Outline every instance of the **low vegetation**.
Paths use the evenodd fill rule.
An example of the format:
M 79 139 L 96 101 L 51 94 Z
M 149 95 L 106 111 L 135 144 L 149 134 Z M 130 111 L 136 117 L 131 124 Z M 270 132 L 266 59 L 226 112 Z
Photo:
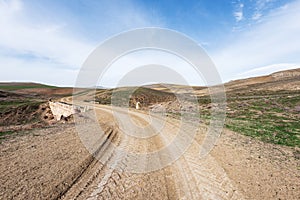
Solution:
M 17 100 L 19 101 L 1 101 L 0 104 L 0 114 L 1 118 L 0 122 L 0 126 L 19 125 L 31 123 L 38 121 L 40 117 L 38 112 L 37 111 L 42 102 L 38 101 L 31 101 L 29 100 L 21 101 Z
M 227 103 L 227 117 L 225 126 L 227 128 L 245 135 L 257 138 L 263 141 L 283 145 L 300 147 L 300 94 L 294 93 L 274 93 L 268 92 L 268 95 L 264 94 L 261 96 L 254 95 L 254 96 L 249 95 L 241 96 L 228 96 Z M 206 110 L 205 115 L 210 114 Z
M 300 147 L 300 91 L 290 91 L 282 90 L 274 92 L 269 90 L 259 91 L 248 91 L 243 90 L 239 91 L 235 90 L 234 92 L 229 92 L 227 95 L 227 103 L 225 127 L 236 132 L 268 142 L 276 144 L 296 147 Z M 144 103 L 142 104 L 148 106 L 151 104 L 155 104 L 174 100 L 175 96 L 170 93 L 147 88 L 140 88 L 136 89 L 132 88 L 119 88 L 115 90 L 99 90 L 96 96 L 96 102 L 103 104 L 111 104 L 111 95 L 114 93 L 120 102 L 127 102 L 130 97 L 130 106 L 134 107 L 133 101 L 139 101 Z M 201 96 L 197 98 L 200 107 L 200 120 L 208 124 L 211 117 L 211 112 L 212 104 L 209 96 Z M 180 110 L 173 109 L 175 110 L 167 110 L 168 115 L 170 115 L 176 118 L 181 118 Z M 185 116 L 189 116 L 191 119 L 199 117 L 191 114 L 189 115 L 187 109 Z
M 290 77 L 274 78 L 271 76 L 256 79 L 256 78 L 235 81 L 225 84 L 227 98 L 225 127 L 236 132 L 268 142 L 276 144 L 296 147 L 300 147 L 300 102 L 299 77 L 297 74 Z M 143 87 L 124 87 L 112 89 L 97 89 L 95 97 L 90 91 L 81 91 L 77 94 L 84 97 L 84 101 L 89 102 L 103 104 L 112 104 L 116 106 L 135 107 L 136 102 L 140 102 L 144 109 L 152 109 L 158 112 L 162 112 L 164 106 L 167 114 L 176 118 L 181 118 L 181 110 L 191 119 L 196 121 L 200 120 L 208 125 L 211 118 L 211 110 L 215 105 L 207 94 L 205 87 L 194 87 L 197 94 L 198 103 L 194 102 L 189 94 L 184 93 L 186 86 L 168 85 L 168 87 L 173 88 L 178 94 L 172 94 L 171 90 L 162 85 L 156 84 Z M 21 84 L 15 83 L 0 83 L 0 126 L 25 124 L 34 122 L 44 111 L 38 106 L 43 102 L 36 100 L 37 96 L 31 95 L 20 96 L 21 94 L 14 91 L 28 88 L 49 88 L 47 95 L 50 97 L 66 96 L 70 95 L 70 88 L 64 89 L 59 93 L 52 86 L 30 83 Z M 176 100 L 178 95 L 188 104 L 182 105 Z M 192 111 L 199 106 L 200 116 Z M 44 95 L 41 91 L 37 89 L 36 92 L 40 97 Z M 39 108 L 40 112 L 36 112 Z
M 292 105 L 281 104 L 283 97 L 278 97 L 271 100 L 265 99 L 258 100 L 254 101 L 247 101 L 247 104 L 241 107 L 236 104 L 240 104 L 240 102 L 230 102 L 229 107 L 232 107 L 232 110 L 237 109 L 234 111 L 230 111 L 227 116 L 226 127 L 234 131 L 239 132 L 246 135 L 258 138 L 264 141 L 273 143 L 278 144 L 290 146 L 296 146 L 300 147 L 300 122 L 299 111 L 297 111 L 297 107 Z M 295 97 L 298 101 L 300 103 L 299 97 Z

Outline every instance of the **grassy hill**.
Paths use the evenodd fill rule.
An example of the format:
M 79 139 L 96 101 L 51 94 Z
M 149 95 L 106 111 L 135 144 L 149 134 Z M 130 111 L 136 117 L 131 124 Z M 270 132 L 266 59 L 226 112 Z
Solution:
M 233 131 L 268 142 L 283 145 L 300 147 L 300 69 L 296 69 L 277 72 L 266 76 L 256 77 L 232 81 L 224 84 L 227 98 L 227 105 L 226 112 L 227 116 L 225 126 Z M 186 111 L 193 110 L 193 107 L 199 107 L 201 114 L 200 119 L 208 124 L 211 117 L 210 113 L 213 106 L 211 102 L 208 88 L 200 86 L 193 86 L 194 93 L 187 93 L 188 86 L 169 84 L 154 84 L 141 87 L 123 87 L 112 89 L 96 89 L 96 94 L 94 98 L 93 93 L 94 89 L 87 90 L 82 92 L 85 101 L 94 101 L 101 104 L 113 104 L 118 106 L 135 107 L 136 102 L 141 102 L 143 109 L 151 109 L 152 105 L 160 104 L 166 106 L 170 116 L 180 117 L 181 107 L 176 100 L 176 95 L 180 95 L 188 101 L 190 95 L 196 96 L 198 100 L 198 105 L 191 102 Z M 26 122 L 25 115 L 34 116 L 36 105 L 40 105 L 49 98 L 59 98 L 72 95 L 73 88 L 62 88 L 40 84 L 32 83 L 0 83 L 0 115 L 3 125 L 8 122 L 21 124 Z M 8 115 L 12 118 L 17 119 L 9 119 Z M 37 119 L 33 117 L 29 119 Z

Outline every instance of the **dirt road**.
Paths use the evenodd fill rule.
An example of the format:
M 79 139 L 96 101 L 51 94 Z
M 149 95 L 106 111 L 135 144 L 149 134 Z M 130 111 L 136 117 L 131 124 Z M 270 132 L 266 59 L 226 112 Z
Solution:
M 231 132 L 225 131 L 211 153 L 202 159 L 199 155 L 199 145 L 204 139 L 205 127 L 184 126 L 184 132 L 187 138 L 177 137 L 181 126 L 179 121 L 169 118 L 164 121 L 159 117 L 152 117 L 152 122 L 146 112 L 130 111 L 129 117 L 124 110 L 115 109 L 113 114 L 110 109 L 104 106 L 98 106 L 96 111 L 97 127 L 92 119 L 87 116 L 79 118 L 78 124 L 83 126 L 76 127 L 78 135 L 73 125 L 68 125 L 35 131 L 16 138 L 9 138 L 1 143 L 0 173 L 1 187 L 0 195 L 2 199 L 58 199 L 202 199 L 299 199 L 300 195 L 299 188 L 299 160 L 294 157 L 294 150 L 290 148 L 265 144 Z M 85 147 L 95 155 L 93 157 L 88 153 Z M 104 132 L 97 132 L 100 126 Z M 195 136 L 190 139 L 195 130 Z M 187 142 L 189 146 L 185 149 Z
M 102 162 L 89 170 L 97 175 L 81 177 L 87 181 L 81 181 L 65 195 L 66 200 L 75 198 L 82 199 L 149 199 L 243 199 L 243 196 L 235 185 L 228 177 L 222 167 L 210 156 L 201 159 L 199 155 L 199 141 L 192 139 L 189 143 L 189 140 L 182 138 L 177 138 L 181 126 L 178 125 L 178 121 L 171 119 L 164 121 L 157 117 L 152 117 L 151 121 L 148 115 L 141 112 L 137 112 L 129 111 L 129 117 L 126 111 L 120 109 L 116 109 L 112 113 L 108 107 L 102 106 L 98 106 L 98 110 L 97 115 L 100 121 L 105 124 L 110 124 L 114 136 L 110 136 L 111 140 L 103 142 L 100 147 L 106 149 L 98 151 L 96 157 Z M 184 127 L 185 137 L 186 139 L 195 127 Z M 84 143 L 88 144 L 92 141 L 99 141 L 97 136 L 90 134 L 91 141 Z M 82 133 L 86 136 L 88 129 Z M 113 121 L 113 115 L 117 121 Z

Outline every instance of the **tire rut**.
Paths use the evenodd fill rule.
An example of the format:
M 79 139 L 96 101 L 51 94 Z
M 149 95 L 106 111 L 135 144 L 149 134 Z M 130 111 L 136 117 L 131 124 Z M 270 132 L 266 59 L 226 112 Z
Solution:
M 146 168 L 153 165 L 147 156 L 142 163 L 134 163 L 135 158 L 123 150 L 116 150 L 115 145 L 120 148 L 133 149 L 138 152 L 143 152 L 159 148 L 157 144 L 162 144 L 167 145 L 174 137 L 179 126 L 173 121 L 167 123 L 165 132 L 159 137 L 154 137 L 154 139 L 145 143 L 134 140 L 119 129 L 118 130 L 114 127 L 92 157 L 100 158 L 103 156 L 108 157 L 107 162 L 102 164 L 96 158 L 90 163 L 82 174 L 71 184 L 69 188 L 73 187 L 73 191 L 63 197 L 67 199 L 87 199 L 91 200 L 96 199 L 190 199 L 244 199 L 242 197 L 226 175 L 225 171 L 219 167 L 217 162 L 209 157 L 202 160 L 198 157 L 199 153 L 198 139 L 193 138 L 192 143 L 192 147 L 186 150 L 184 154 L 177 160 L 162 169 L 147 173 L 142 174 L 138 174 L 127 172 L 128 163 L 139 165 L 136 167 Z M 163 158 L 159 153 L 156 161 L 163 164 Z M 140 120 L 144 120 L 140 113 L 134 116 Z M 171 149 L 166 151 L 169 156 L 174 156 Z M 196 128 L 189 126 L 189 130 L 185 130 L 186 133 Z M 134 131 L 134 128 L 130 127 L 129 130 Z M 149 131 L 156 131 L 154 127 Z M 176 148 L 182 148 L 182 143 L 180 147 Z M 64 194 L 68 191 L 67 189 Z

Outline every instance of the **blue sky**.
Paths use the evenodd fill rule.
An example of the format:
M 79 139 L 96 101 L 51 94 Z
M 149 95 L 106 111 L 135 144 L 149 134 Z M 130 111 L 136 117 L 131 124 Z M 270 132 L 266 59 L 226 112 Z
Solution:
M 224 82 L 234 79 L 266 74 L 279 70 L 300 67 L 300 42 L 299 38 L 300 32 L 300 0 L 233 0 L 229 1 L 223 0 L 209 1 L 211 0 L 180 1 L 168 0 L 164 1 L 154 0 L 150 1 L 112 0 L 103 1 L 73 0 L 45 1 L 33 0 L 0 0 L 0 64 L 1 68 L 0 81 L 27 81 L 40 82 L 57 85 L 74 85 L 80 67 L 89 54 L 103 41 L 111 36 L 130 29 L 146 27 L 159 27 L 172 29 L 183 33 L 197 41 L 214 61 Z

